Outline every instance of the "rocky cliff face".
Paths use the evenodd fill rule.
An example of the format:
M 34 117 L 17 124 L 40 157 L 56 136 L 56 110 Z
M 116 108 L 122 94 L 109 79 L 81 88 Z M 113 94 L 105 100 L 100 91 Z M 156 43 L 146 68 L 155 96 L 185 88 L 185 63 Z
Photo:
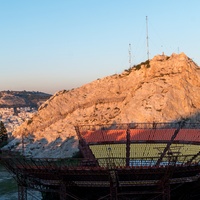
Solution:
M 24 133 L 26 149 L 26 153 L 36 157 L 64 157 L 71 156 L 77 149 L 78 144 L 74 128 L 75 124 L 94 124 L 142 122 L 165 122 L 183 120 L 183 119 L 192 122 L 200 122 L 200 117 L 199 113 L 200 109 L 200 68 L 189 58 L 183 53 L 179 54 L 173 54 L 169 57 L 164 55 L 155 56 L 152 60 L 144 62 L 125 71 L 121 74 L 117 74 L 103 78 L 82 86 L 82 87 L 68 91 L 60 91 L 53 96 L 44 104 L 40 107 L 38 112 L 28 121 L 22 124 L 13 134 L 17 139 L 13 141 L 7 147 L 20 150 L 20 137 Z

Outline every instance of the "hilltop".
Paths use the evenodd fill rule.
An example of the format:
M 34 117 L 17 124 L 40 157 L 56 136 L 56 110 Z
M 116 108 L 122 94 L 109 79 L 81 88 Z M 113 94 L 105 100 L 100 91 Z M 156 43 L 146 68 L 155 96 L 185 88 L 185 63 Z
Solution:
M 183 120 L 190 122 L 200 122 L 200 117 L 199 113 L 200 109 L 200 68 L 189 58 L 183 53 L 179 54 L 172 54 L 171 56 L 161 55 L 157 55 L 152 59 L 134 66 L 120 74 L 116 74 L 99 79 L 75 89 L 67 91 L 66 90 L 58 92 L 39 107 L 38 112 L 29 120 L 23 123 L 13 134 L 16 138 L 6 147 L 12 150 L 16 149 L 21 150 L 21 136 L 24 135 L 25 139 L 26 155 L 30 155 L 36 157 L 67 157 L 78 151 L 78 141 L 75 134 L 74 125 L 81 124 L 107 124 L 120 123 L 143 122 L 167 122 Z

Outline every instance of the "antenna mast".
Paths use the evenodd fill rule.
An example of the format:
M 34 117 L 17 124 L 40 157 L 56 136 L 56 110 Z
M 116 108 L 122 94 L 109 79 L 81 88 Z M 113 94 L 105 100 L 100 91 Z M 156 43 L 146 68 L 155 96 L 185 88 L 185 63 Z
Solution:
M 149 43 L 148 30 L 148 16 L 146 16 L 146 33 L 147 47 L 147 57 L 149 61 Z
M 132 67 L 131 60 L 132 62 L 131 57 L 131 44 L 129 42 L 129 65 L 130 69 Z

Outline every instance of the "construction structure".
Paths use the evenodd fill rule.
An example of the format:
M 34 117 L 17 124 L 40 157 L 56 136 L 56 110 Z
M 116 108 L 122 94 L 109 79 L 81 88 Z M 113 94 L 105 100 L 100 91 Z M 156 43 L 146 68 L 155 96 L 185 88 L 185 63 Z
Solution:
M 26 158 L 10 152 L 3 152 L 0 157 L 2 163 L 14 176 L 18 184 L 18 200 L 27 200 L 27 190 L 32 189 L 51 194 L 57 195 L 56 198 L 62 200 L 72 199 L 81 200 L 100 200 L 155 199 L 160 199 L 164 200 L 175 199 L 200 199 L 200 124 L 190 124 L 179 122 L 177 123 L 141 123 L 82 126 L 76 126 L 75 129 L 79 139 L 80 158 L 51 159 L 47 158 L 46 159 Z

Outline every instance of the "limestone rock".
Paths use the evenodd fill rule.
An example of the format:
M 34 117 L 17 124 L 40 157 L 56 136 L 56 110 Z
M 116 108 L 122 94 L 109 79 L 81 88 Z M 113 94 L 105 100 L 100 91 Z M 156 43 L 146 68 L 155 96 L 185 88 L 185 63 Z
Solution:
M 74 129 L 74 125 L 87 124 L 93 124 L 143 122 L 167 122 L 176 121 L 182 119 L 188 120 L 191 122 L 200 122 L 199 112 L 200 110 L 200 68 L 189 58 L 183 53 L 179 54 L 173 54 L 170 56 L 161 55 L 155 56 L 152 60 L 144 62 L 125 71 L 121 74 L 117 74 L 103 78 L 69 91 L 60 91 L 53 96 L 40 107 L 38 112 L 28 121 L 22 124 L 13 134 L 18 140 L 23 134 L 26 138 L 32 137 L 32 142 L 30 145 L 27 138 L 26 149 L 29 149 L 29 153 L 36 157 L 66 157 L 71 155 L 77 151 L 77 137 Z M 12 149 L 18 148 L 20 151 L 20 146 L 15 145 Z M 12 148 L 8 144 L 7 148 Z

